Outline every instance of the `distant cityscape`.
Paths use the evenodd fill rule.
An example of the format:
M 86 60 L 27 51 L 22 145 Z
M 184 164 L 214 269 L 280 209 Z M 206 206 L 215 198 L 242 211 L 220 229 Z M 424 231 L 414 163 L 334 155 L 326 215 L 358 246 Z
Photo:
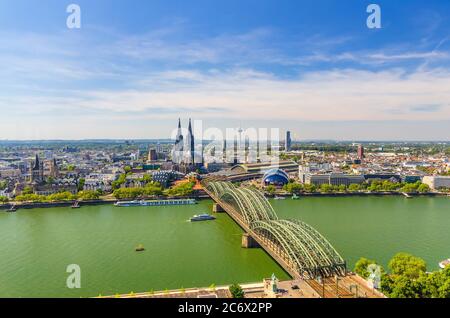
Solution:
M 24 201 L 41 200 L 43 196 L 65 193 L 76 195 L 81 192 L 95 192 L 94 198 L 113 194 L 116 190 L 124 188 L 143 188 L 149 181 L 156 182 L 164 189 L 170 189 L 177 180 L 194 177 L 198 179 L 209 175 L 222 176 L 234 181 L 255 183 L 260 187 L 272 186 L 281 191 L 294 184 L 302 191 L 328 192 L 333 191 L 361 191 L 369 189 L 373 181 L 386 181 L 393 184 L 383 190 L 408 190 L 408 184 L 421 184 L 421 188 L 409 186 L 410 192 L 428 192 L 447 191 L 450 187 L 450 163 L 448 158 L 450 147 L 449 143 L 425 143 L 371 142 L 363 143 L 341 142 L 300 142 L 292 140 L 290 131 L 286 131 L 285 136 L 279 146 L 279 163 L 261 161 L 260 149 L 256 146 L 256 155 L 250 156 L 251 145 L 248 140 L 242 141 L 237 138 L 233 141 L 222 141 L 219 160 L 214 154 L 217 149 L 204 153 L 204 145 L 195 143 L 190 119 L 187 134 L 183 137 L 181 121 L 178 121 L 176 140 L 144 141 L 99 141 L 15 142 L 9 142 L 0 144 L 0 196 L 3 202 L 19 200 Z M 232 160 L 226 160 L 226 154 L 232 153 Z M 244 151 L 239 157 L 239 148 Z

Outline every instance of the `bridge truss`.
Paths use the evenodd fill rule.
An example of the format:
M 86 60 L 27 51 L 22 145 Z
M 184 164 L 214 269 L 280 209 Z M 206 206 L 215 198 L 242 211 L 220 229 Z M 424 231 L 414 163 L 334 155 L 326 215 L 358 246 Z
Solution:
M 222 205 L 227 212 L 232 212 L 243 223 L 249 228 L 253 235 L 286 263 L 292 271 L 304 278 L 328 277 L 337 275 L 342 276 L 346 274 L 346 263 L 324 236 L 311 226 L 299 220 L 280 220 L 263 193 L 255 188 L 247 187 L 237 187 L 230 182 L 218 181 L 203 182 L 206 189 L 216 202 Z

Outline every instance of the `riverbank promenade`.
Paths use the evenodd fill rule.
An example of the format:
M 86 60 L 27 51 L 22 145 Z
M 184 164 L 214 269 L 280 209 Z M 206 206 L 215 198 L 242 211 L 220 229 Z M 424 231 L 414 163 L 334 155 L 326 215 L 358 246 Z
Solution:
M 337 284 L 335 279 L 325 279 L 322 285 L 314 280 L 305 280 L 301 279 L 282 281 L 278 282 L 276 292 L 272 293 L 267 292 L 264 282 L 240 284 L 244 292 L 244 297 L 249 299 L 268 298 L 368 298 L 385 298 L 385 296 L 377 290 L 370 288 L 366 281 L 356 275 L 350 275 L 338 279 Z M 221 286 L 213 286 L 201 288 L 192 288 L 171 290 L 142 292 L 104 296 L 99 295 L 97 298 L 118 298 L 122 299 L 139 298 L 232 298 L 228 284 Z M 353 289 L 353 293 L 348 291 Z

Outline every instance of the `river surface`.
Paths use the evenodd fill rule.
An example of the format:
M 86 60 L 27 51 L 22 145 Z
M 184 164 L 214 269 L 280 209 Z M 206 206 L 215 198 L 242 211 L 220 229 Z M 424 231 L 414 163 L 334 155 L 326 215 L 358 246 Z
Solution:
M 289 277 L 262 249 L 241 249 L 242 230 L 225 214 L 218 214 L 215 221 L 191 223 L 187 221 L 192 215 L 211 211 L 212 201 L 205 200 L 196 205 L 187 206 L 115 208 L 111 205 L 89 206 L 74 210 L 67 208 L 54 208 L 27 210 L 20 210 L 14 214 L 0 212 L 0 297 L 85 297 L 123 293 L 217 285 L 238 282 L 255 282 L 274 273 L 282 280 Z M 280 217 L 301 219 L 318 229 L 333 245 L 347 261 L 351 270 L 357 258 L 364 256 L 375 259 L 385 265 L 394 254 L 400 251 L 410 252 L 425 259 L 431 269 L 436 269 L 439 261 L 450 256 L 450 199 L 443 197 L 438 198 L 368 197 L 315 197 L 296 200 L 271 200 L 272 204 Z M 81 289 L 66 288 L 67 267 L 72 263 L 81 267 Z M 140 243 L 147 249 L 140 253 L 134 251 Z

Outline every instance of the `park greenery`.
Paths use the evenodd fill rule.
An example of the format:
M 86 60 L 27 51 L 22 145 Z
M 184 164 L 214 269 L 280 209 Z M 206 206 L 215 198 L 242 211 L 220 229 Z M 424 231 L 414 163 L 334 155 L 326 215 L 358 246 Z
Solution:
M 76 194 L 66 191 L 65 192 L 61 192 L 48 195 L 41 195 L 30 193 L 22 194 L 15 197 L 15 201 L 20 202 L 58 202 L 62 201 L 85 200 L 95 200 L 99 199 L 100 195 L 100 191 L 81 191 Z
M 177 184 L 165 191 L 165 193 L 169 196 L 188 196 L 192 194 L 194 190 L 195 182 L 193 181 L 188 181 L 190 182 L 185 182 Z
M 323 193 L 340 193 L 371 192 L 395 192 L 418 193 L 426 193 L 430 191 L 429 186 L 420 182 L 410 183 L 383 181 L 376 180 L 369 183 L 355 184 L 350 184 L 349 186 L 324 184 L 318 186 L 311 184 L 303 184 L 295 182 L 290 182 L 283 186 L 283 189 L 291 194 L 320 192 Z
M 155 182 L 150 182 L 143 187 L 121 188 L 114 190 L 113 195 L 116 199 L 133 199 L 146 197 L 153 196 L 158 196 L 163 194 L 163 188 L 159 183 Z
M 242 288 L 239 284 L 232 284 L 229 288 L 229 290 L 232 296 L 232 298 L 244 298 L 244 292 Z
M 266 188 L 266 192 L 270 194 L 271 195 L 275 194 L 276 190 L 276 187 L 273 185 L 268 185 Z
M 381 284 L 380 289 L 387 297 L 394 298 L 450 298 L 450 265 L 443 270 L 428 272 L 426 264 L 424 260 L 418 257 L 405 253 L 397 253 L 390 261 L 388 265 L 388 273 L 381 269 Z M 354 271 L 359 275 L 367 279 L 369 276 L 367 269 L 370 264 L 376 264 L 376 262 L 362 257 L 356 264 Z
M 120 188 L 126 181 L 127 174 L 121 174 L 117 180 L 113 181 L 111 185 L 113 190 L 116 190 Z

